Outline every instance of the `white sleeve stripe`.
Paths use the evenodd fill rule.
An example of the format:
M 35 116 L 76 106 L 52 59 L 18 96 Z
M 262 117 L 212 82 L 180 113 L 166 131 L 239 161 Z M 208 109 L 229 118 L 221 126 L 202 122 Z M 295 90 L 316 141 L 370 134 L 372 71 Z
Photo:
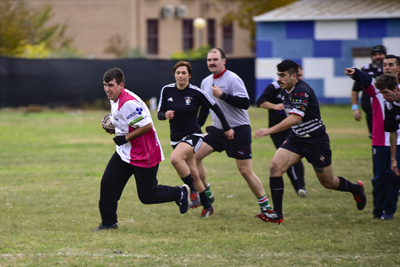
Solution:
M 304 115 L 304 112 L 302 112 L 296 109 L 291 109 L 290 112 L 290 114 L 295 114 L 301 116 L 303 119 Z
M 198 87 L 191 84 L 190 83 L 189 88 L 192 89 L 196 90 L 203 94 L 210 103 L 211 105 L 215 105 L 215 102 L 209 95 L 199 88 Z
M 161 104 L 163 99 L 162 98 L 163 92 L 166 87 L 174 87 L 175 85 L 175 83 L 171 83 L 171 84 L 166 85 L 161 89 L 159 103 L 158 102 L 157 112 L 161 111 L 160 110 Z

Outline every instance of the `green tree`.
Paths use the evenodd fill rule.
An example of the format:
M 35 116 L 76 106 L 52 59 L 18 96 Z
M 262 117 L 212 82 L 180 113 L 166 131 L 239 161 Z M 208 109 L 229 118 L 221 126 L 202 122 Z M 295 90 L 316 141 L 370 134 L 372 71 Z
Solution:
M 227 3 L 235 3 L 236 8 L 232 11 L 228 12 L 225 17 L 224 24 L 227 25 L 231 24 L 233 21 L 237 21 L 239 26 L 250 31 L 251 39 L 253 41 L 249 44 L 252 48 L 254 46 L 255 34 L 255 23 L 252 17 L 257 16 L 277 8 L 288 4 L 297 1 L 295 0 L 219 0 L 219 4 L 222 6 L 226 6 Z
M 57 24 L 48 26 L 48 22 L 53 16 L 51 6 L 47 6 L 37 9 L 33 9 L 27 5 L 25 0 L 11 1 L 13 0 L 0 0 L 0 56 L 19 57 L 45 57 L 51 52 L 63 51 L 68 50 L 73 50 L 70 45 L 72 40 L 65 36 L 66 25 Z
M 171 58 L 171 59 L 176 60 L 193 60 L 206 59 L 209 51 L 212 47 L 208 45 L 203 45 L 199 47 L 194 49 L 190 49 L 187 51 L 176 52 L 172 53 Z

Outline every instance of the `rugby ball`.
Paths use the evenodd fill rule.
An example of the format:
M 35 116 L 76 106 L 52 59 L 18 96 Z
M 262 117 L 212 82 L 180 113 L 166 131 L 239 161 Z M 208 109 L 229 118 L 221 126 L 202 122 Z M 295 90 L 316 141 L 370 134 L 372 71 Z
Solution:
M 112 114 L 107 114 L 102 120 L 102 128 L 106 130 L 106 131 L 110 131 L 115 132 L 115 128 L 113 124 L 111 123 L 110 116 Z

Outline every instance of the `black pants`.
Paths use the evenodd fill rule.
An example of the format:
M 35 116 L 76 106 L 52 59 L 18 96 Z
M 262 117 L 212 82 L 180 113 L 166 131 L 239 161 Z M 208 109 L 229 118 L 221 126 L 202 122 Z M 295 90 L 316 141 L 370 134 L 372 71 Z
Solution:
M 103 225 L 111 225 L 117 222 L 117 212 L 118 202 L 122 194 L 124 188 L 131 176 L 134 175 L 136 182 L 138 197 L 143 204 L 152 204 L 178 201 L 181 197 L 181 191 L 180 187 L 174 187 L 159 185 L 157 179 L 158 163 L 155 167 L 149 168 L 143 168 L 131 165 L 121 160 L 120 156 L 115 152 L 111 158 L 104 172 L 101 182 L 99 206 Z
M 291 166 L 286 172 L 296 192 L 297 193 L 299 189 L 305 189 L 304 172 L 304 166 L 301 160 L 299 162 Z M 279 148 L 286 139 L 289 133 L 290 133 L 290 129 L 286 131 L 284 131 L 270 136 L 276 148 Z

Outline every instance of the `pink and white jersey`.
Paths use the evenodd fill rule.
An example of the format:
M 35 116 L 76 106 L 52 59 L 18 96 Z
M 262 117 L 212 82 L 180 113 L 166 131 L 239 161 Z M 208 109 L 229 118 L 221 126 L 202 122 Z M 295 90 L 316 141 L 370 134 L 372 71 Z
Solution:
M 126 135 L 134 130 L 138 127 L 143 127 L 153 122 L 149 111 L 146 104 L 135 94 L 127 89 L 123 89 L 116 103 L 110 100 L 111 108 L 111 121 L 115 128 L 116 135 Z M 122 160 L 137 167 L 150 168 L 155 166 L 165 158 L 155 129 L 154 127 L 143 135 L 120 146 L 116 146 L 116 152 L 118 153 Z
M 390 133 L 384 131 L 384 124 L 385 114 L 384 110 L 385 106 L 385 101 L 382 95 L 379 90 L 375 88 L 374 84 L 374 80 L 371 76 L 371 83 L 368 88 L 364 89 L 372 99 L 372 103 L 371 104 L 373 113 L 372 122 L 372 146 L 390 146 L 390 141 L 389 139 Z M 400 145 L 400 129 L 398 132 L 397 145 Z

